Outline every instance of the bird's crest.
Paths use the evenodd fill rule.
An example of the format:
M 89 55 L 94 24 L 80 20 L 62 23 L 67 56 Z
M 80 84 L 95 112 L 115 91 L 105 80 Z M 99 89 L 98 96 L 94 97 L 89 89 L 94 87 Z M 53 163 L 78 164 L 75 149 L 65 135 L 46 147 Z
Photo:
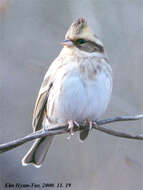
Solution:
M 89 28 L 85 19 L 84 18 L 80 18 L 76 20 L 75 20 L 70 27 L 67 32 L 65 38 L 68 39 L 66 38 L 74 39 L 78 38 L 83 35 L 85 35 L 85 36 L 92 33 L 90 28 Z
M 75 34 L 79 34 L 83 29 L 87 27 L 87 23 L 84 18 L 80 18 L 76 20 L 72 23 L 71 28 Z
M 80 18 L 76 20 L 75 20 L 69 28 L 66 34 L 65 39 L 69 39 L 74 40 L 81 38 L 93 41 L 96 41 L 96 37 L 88 25 L 85 19 L 84 18 Z

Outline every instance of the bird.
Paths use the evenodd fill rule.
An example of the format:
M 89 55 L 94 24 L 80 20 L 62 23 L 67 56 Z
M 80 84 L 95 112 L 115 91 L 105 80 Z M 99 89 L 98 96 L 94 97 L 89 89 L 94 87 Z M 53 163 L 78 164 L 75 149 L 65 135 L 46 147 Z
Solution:
M 84 18 L 77 18 L 71 25 L 67 31 L 65 37 L 64 41 L 62 43 L 63 47 L 61 51 L 57 57 L 52 63 L 49 67 L 44 77 L 35 105 L 33 113 L 33 119 L 32 124 L 34 132 L 42 129 L 47 130 L 64 124 L 67 125 L 67 123 L 71 133 L 72 134 L 73 125 L 82 122 L 88 122 L 92 126 L 92 121 L 96 121 L 106 110 L 108 106 L 110 99 L 112 91 L 112 69 L 109 63 L 107 55 L 105 52 L 103 44 L 95 34 L 89 26 Z M 22 163 L 24 166 L 33 164 L 37 168 L 41 167 L 44 160 L 52 142 L 54 137 L 52 136 L 46 136 L 35 140 L 35 141 L 31 148 L 22 160 Z M 89 128 L 84 130 L 80 131 L 79 137 L 83 142 L 87 137 L 89 132 Z

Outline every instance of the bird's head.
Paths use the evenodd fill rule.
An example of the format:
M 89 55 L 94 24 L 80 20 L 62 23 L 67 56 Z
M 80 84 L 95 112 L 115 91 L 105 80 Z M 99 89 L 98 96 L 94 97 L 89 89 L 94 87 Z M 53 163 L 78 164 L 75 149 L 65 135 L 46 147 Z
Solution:
M 87 24 L 87 23 L 84 18 L 80 18 L 76 20 L 75 20 L 69 28 L 65 36 L 65 40 L 61 43 L 68 48 L 72 48 L 75 47 L 81 50 L 89 53 L 96 52 L 103 53 L 104 51 L 103 45 L 100 41 L 94 34 L 90 28 Z

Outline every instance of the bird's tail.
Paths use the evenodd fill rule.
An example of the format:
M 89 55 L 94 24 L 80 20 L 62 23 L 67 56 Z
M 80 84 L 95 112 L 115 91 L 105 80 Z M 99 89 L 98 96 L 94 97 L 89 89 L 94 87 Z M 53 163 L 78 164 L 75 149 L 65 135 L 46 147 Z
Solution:
M 29 151 L 27 153 L 22 160 L 22 165 L 25 166 L 32 164 L 36 167 L 39 168 L 44 160 L 49 149 L 53 139 L 53 136 L 49 136 L 47 137 L 43 137 L 39 139 L 35 140 L 34 144 L 33 145 Z

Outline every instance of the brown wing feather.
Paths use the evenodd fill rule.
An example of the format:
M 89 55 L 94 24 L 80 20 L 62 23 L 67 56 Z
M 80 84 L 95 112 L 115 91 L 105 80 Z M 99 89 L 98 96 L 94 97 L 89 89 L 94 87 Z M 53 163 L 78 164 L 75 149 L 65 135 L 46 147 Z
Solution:
M 42 123 L 46 114 L 46 105 L 50 91 L 51 87 L 52 88 L 55 75 L 56 75 L 57 69 L 61 64 L 63 62 L 59 61 L 59 58 L 57 57 L 50 66 L 46 74 L 45 75 L 44 79 L 41 86 L 35 106 L 33 114 L 33 119 L 32 124 L 34 131 L 40 130 L 42 127 Z
M 52 86 L 52 81 L 51 83 L 48 79 L 44 79 L 43 83 L 42 84 L 39 92 L 38 97 L 36 101 L 35 108 L 34 106 L 33 119 L 32 124 L 34 131 L 40 130 L 42 128 L 42 124 L 43 120 L 46 115 L 46 113 L 44 112 L 46 112 L 45 108 L 47 101 L 49 92 Z M 44 89 L 46 90 L 43 90 Z

